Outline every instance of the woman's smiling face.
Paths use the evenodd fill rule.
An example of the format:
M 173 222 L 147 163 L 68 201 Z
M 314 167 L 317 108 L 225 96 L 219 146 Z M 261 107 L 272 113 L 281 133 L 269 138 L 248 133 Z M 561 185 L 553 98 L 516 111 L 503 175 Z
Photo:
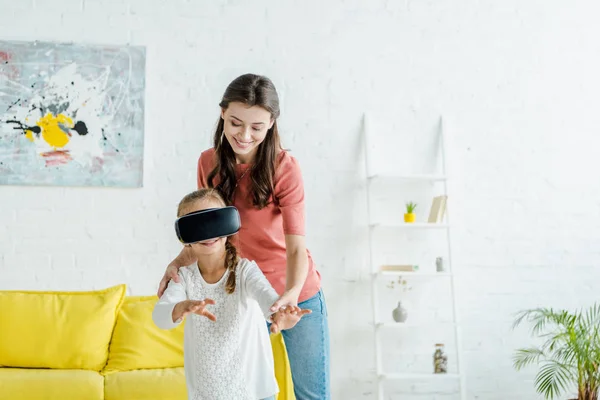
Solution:
M 221 116 L 224 121 L 224 135 L 234 151 L 236 155 L 236 159 L 238 163 L 252 163 L 254 159 L 259 145 L 264 141 L 269 129 L 273 126 L 274 122 L 270 113 L 266 110 L 258 106 L 249 107 L 245 104 L 240 102 L 232 102 L 226 109 L 222 110 Z

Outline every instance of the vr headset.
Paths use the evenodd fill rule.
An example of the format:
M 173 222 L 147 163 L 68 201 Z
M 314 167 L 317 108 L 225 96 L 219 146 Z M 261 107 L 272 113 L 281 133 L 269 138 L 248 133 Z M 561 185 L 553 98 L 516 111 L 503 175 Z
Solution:
M 175 228 L 177 236 L 180 242 L 184 244 L 190 244 L 202 241 L 215 239 L 236 234 L 239 230 L 241 226 L 240 216 L 237 208 L 231 206 L 222 208 L 214 208 L 193 212 L 182 216 L 176 219 L 175 224 Z

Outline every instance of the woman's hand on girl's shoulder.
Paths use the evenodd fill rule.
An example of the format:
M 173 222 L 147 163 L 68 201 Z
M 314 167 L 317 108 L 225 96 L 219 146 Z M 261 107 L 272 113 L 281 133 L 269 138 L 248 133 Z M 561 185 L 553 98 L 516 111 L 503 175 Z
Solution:
M 183 248 L 178 256 L 168 265 L 164 275 L 159 284 L 157 294 L 159 298 L 162 296 L 168 285 L 168 281 L 172 280 L 177 283 L 180 283 L 180 279 L 178 275 L 178 271 L 181 267 L 189 265 L 197 261 L 197 257 L 193 253 L 191 250 L 191 247 L 183 246 Z
M 159 298 L 162 296 L 168 285 L 169 280 L 172 280 L 180 284 L 180 279 L 178 275 L 178 271 L 180 267 L 170 264 L 167 268 L 159 284 L 157 295 Z

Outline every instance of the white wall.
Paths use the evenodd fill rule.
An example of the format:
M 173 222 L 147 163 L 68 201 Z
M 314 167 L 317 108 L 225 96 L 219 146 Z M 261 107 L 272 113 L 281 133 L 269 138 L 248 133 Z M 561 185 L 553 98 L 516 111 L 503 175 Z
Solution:
M 593 1 L 392 1 L 267 2 L 156 0 L 0 0 L 0 39 L 69 41 L 147 46 L 147 88 L 144 187 L 140 189 L 33 187 L 0 187 L 0 289 L 92 289 L 127 282 L 130 294 L 153 294 L 166 264 L 180 249 L 171 229 L 177 200 L 195 187 L 195 163 L 200 151 L 207 147 L 218 114 L 217 103 L 227 83 L 242 72 L 258 72 L 272 77 L 282 98 L 282 131 L 285 144 L 302 163 L 307 192 L 308 244 L 321 270 L 330 311 L 334 399 L 374 398 L 374 371 L 365 223 L 366 208 L 360 132 L 362 113 L 369 110 L 384 116 L 376 133 L 387 140 L 401 133 L 417 138 L 430 131 L 439 112 L 448 118 L 451 180 L 451 210 L 455 229 L 452 243 L 463 332 L 469 399 L 535 399 L 531 373 L 515 373 L 510 362 L 513 349 L 530 343 L 524 330 L 510 331 L 513 312 L 531 306 L 571 307 L 588 305 L 597 298 L 600 228 L 599 132 L 600 54 L 597 43 L 600 31 L 596 20 L 600 7 Z M 407 332 L 396 337 L 385 349 L 418 353 L 393 360 L 394 366 L 429 365 L 433 332 Z M 395 394 L 387 398 L 454 399 L 450 388 L 440 385 L 435 394 L 417 395 L 429 385 L 422 383 L 391 386 Z M 429 300 L 448 305 L 427 286 Z M 388 168 L 393 169 L 402 158 L 389 158 Z M 391 292 L 387 313 L 400 292 Z M 422 314 L 412 307 L 411 319 Z M 421 218 L 429 204 L 421 203 Z

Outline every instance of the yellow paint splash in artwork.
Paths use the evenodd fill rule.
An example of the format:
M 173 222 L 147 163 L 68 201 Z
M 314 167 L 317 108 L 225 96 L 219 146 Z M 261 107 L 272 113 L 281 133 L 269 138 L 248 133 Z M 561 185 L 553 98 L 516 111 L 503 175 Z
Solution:
M 61 128 L 58 124 L 71 128 L 74 126 L 72 119 L 62 114 L 58 114 L 55 118 L 54 114 L 48 113 L 37 122 L 37 125 L 41 128 L 43 139 L 51 146 L 55 148 L 60 148 L 65 146 L 69 141 L 69 136 Z M 26 135 L 30 135 L 30 130 Z
M 26 138 L 32 142 L 34 141 L 33 132 L 31 130 L 27 130 L 25 136 Z

